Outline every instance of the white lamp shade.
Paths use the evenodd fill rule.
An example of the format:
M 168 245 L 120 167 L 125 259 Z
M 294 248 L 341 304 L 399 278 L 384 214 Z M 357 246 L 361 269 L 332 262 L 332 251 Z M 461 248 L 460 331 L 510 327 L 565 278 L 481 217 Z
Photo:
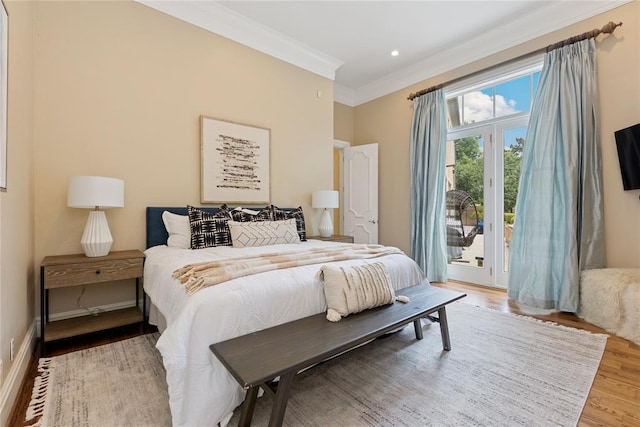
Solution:
M 314 191 L 312 194 L 312 208 L 339 208 L 339 192 L 331 190 L 321 190 L 319 191 Z
M 109 208 L 124 207 L 124 181 L 120 179 L 95 176 L 71 176 L 68 181 L 67 206 L 75 208 Z

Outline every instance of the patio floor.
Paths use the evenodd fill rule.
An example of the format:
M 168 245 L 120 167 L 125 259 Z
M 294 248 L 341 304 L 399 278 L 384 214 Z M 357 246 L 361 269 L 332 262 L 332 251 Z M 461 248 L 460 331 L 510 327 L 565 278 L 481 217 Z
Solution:
M 454 258 L 449 261 L 453 264 L 464 265 L 478 267 L 478 261 L 475 257 L 480 257 L 484 258 L 484 234 L 479 234 L 475 236 L 472 245 L 466 248 L 461 248 L 461 258 Z M 504 268 L 506 272 L 508 270 L 509 252 L 509 247 L 505 244 Z M 457 253 L 460 254 L 459 248 L 453 248 L 449 247 L 449 253 L 455 252 L 457 249 Z

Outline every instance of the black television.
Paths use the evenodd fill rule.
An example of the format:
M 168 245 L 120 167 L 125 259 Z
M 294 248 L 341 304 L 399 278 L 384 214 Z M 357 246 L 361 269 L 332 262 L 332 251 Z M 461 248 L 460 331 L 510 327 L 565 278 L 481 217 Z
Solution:
M 615 131 L 615 136 L 622 178 L 624 190 L 631 190 L 640 189 L 640 123 L 633 126 L 621 130 Z

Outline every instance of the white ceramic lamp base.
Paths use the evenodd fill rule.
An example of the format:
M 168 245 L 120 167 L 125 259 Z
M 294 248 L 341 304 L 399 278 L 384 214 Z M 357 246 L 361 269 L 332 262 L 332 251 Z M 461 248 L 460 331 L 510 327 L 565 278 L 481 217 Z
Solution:
M 98 257 L 108 255 L 110 248 L 112 245 L 113 241 L 106 218 L 104 211 L 95 210 L 90 212 L 81 241 L 82 247 L 87 257 Z
M 324 209 L 323 213 L 322 213 L 319 225 L 319 233 L 321 237 L 329 237 L 333 235 L 333 226 L 330 213 L 328 209 Z

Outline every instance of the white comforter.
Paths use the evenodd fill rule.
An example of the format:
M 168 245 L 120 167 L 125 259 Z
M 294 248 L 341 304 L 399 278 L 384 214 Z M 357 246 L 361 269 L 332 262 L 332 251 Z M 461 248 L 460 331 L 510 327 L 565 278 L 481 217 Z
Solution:
M 172 278 L 171 272 L 189 263 L 239 256 L 245 254 L 249 256 L 279 250 L 290 250 L 341 244 L 339 243 L 310 240 L 299 244 L 246 248 L 221 247 L 198 250 L 181 249 L 158 246 L 148 249 L 145 253 L 144 289 L 153 303 L 165 317 L 167 326 L 157 344 L 166 368 L 173 426 L 212 426 L 219 422 L 224 426 L 229 422 L 233 409 L 244 400 L 244 392 L 208 348 L 210 344 L 325 311 L 326 307 L 322 283 L 318 277 L 319 265 L 311 265 L 267 272 L 236 279 L 203 289 L 189 296 L 177 279 Z M 387 265 L 394 288 L 399 289 L 424 281 L 424 275 L 415 262 L 405 255 L 390 255 L 374 259 L 342 261 L 335 265 L 348 265 L 379 261 Z

